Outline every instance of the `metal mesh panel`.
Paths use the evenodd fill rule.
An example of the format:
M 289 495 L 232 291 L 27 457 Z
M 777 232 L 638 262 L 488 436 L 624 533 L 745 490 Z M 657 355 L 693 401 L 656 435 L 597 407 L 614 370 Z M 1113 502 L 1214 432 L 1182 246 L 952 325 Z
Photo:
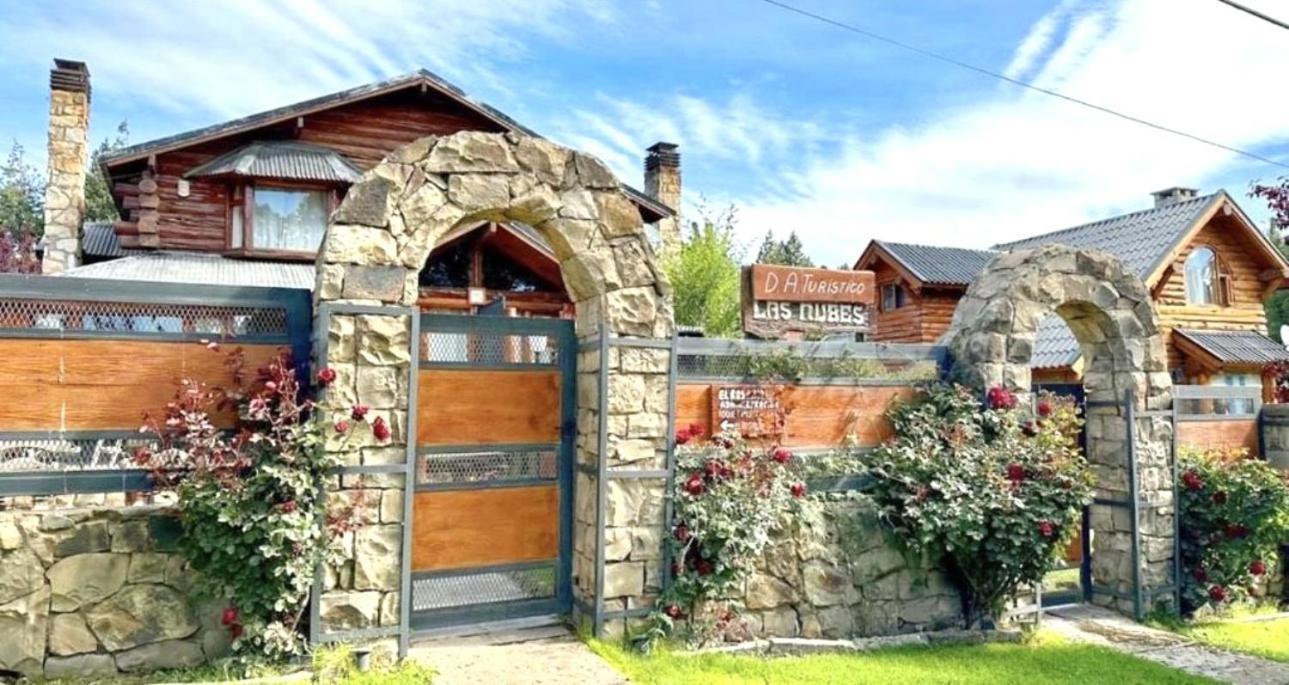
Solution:
M 787 379 L 802 378 L 848 378 L 894 380 L 931 380 L 938 376 L 937 365 L 931 361 L 882 360 L 858 357 L 809 357 L 772 352 L 761 354 L 733 355 L 680 354 L 677 361 L 679 377 L 712 378 L 778 377 Z
M 122 332 L 149 334 L 228 336 L 287 336 L 287 311 L 283 308 L 263 308 L 243 306 L 217 306 L 51 300 L 0 298 L 0 330 L 52 330 L 107 333 Z
M 559 364 L 559 352 L 558 337 L 554 335 L 541 335 L 492 333 L 432 331 L 421 333 L 421 361 L 432 363 L 465 363 L 482 365 L 495 364 L 525 364 L 549 366 Z
M 147 438 L 77 439 L 10 439 L 0 440 L 0 473 L 31 471 L 51 472 L 108 469 L 126 469 L 137 468 L 132 459 L 136 448 L 153 442 Z
M 530 450 L 526 451 L 487 451 L 420 455 L 418 467 L 418 483 L 428 485 L 516 480 L 555 480 L 557 476 L 557 453 L 553 450 Z
M 425 611 L 503 602 L 554 597 L 555 591 L 555 563 L 546 565 L 506 570 L 485 570 L 475 573 L 444 576 L 425 576 L 413 579 L 413 611 Z

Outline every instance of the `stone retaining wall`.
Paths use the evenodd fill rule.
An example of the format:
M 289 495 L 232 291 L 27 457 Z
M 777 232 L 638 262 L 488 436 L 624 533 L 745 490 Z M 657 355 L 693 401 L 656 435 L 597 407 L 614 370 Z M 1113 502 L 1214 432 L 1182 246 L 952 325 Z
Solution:
M 961 619 L 961 602 L 958 594 L 943 574 L 924 561 L 906 557 L 880 530 L 875 507 L 867 498 L 818 503 L 819 515 L 803 517 L 781 533 L 759 562 L 742 595 L 748 627 L 756 636 L 770 637 L 842 638 L 920 632 L 958 626 Z
M 91 678 L 164 668 L 192 666 L 224 653 L 230 644 L 229 632 L 219 624 L 221 606 L 198 608 L 189 605 L 193 574 L 174 547 L 181 528 L 170 510 L 155 505 L 119 508 L 87 508 L 38 511 L 0 511 L 0 671 L 53 678 Z

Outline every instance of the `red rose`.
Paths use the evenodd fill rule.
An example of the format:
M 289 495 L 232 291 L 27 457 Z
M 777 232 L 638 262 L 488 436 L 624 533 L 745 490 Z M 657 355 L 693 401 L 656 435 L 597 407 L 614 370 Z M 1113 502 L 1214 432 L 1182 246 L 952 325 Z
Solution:
M 705 472 L 707 476 L 714 479 L 719 477 L 729 469 L 719 460 L 712 459 L 706 462 L 705 467 Z
M 243 635 L 244 631 L 244 627 L 239 623 L 234 623 L 229 626 L 230 633 L 233 640 L 238 640 Z
M 1054 525 L 1051 521 L 1045 520 L 1038 523 L 1038 530 L 1043 537 L 1052 537 L 1056 530 Z
M 1219 492 L 1214 493 L 1212 497 L 1213 504 L 1221 505 L 1225 504 L 1228 500 L 1228 496 L 1226 492 L 1222 491 L 1217 491 Z
M 696 563 L 695 568 L 699 576 L 707 576 L 715 572 L 714 566 L 709 560 L 701 559 Z
M 222 624 L 225 626 L 229 626 L 237 622 L 238 618 L 238 610 L 234 607 L 227 607 L 222 614 Z
M 317 374 L 317 380 L 320 385 L 325 386 L 334 382 L 337 378 L 337 374 L 335 370 L 329 367 L 327 367 L 320 370 Z
M 1218 603 L 1225 602 L 1228 596 L 1227 590 L 1223 586 L 1215 585 L 1208 590 L 1208 595 L 1211 600 Z
M 796 482 L 791 485 L 790 488 L 791 495 L 795 498 L 802 498 L 806 493 L 807 489 L 805 484 L 801 482 Z
M 1053 406 L 1049 400 L 1044 399 L 1038 402 L 1036 408 L 1037 413 L 1040 417 L 1045 418 L 1049 417 L 1053 412 Z
M 778 447 L 771 454 L 773 460 L 780 464 L 788 464 L 793 458 L 793 453 L 782 447 Z
M 1196 567 L 1192 572 L 1192 577 L 1199 583 L 1205 583 L 1208 579 L 1208 573 L 1203 567 Z
M 369 409 L 366 405 L 358 404 L 353 407 L 351 411 L 351 416 L 354 420 L 361 421 L 365 420 L 365 417 L 369 411 Z
M 1026 471 L 1024 466 L 1014 462 L 1007 465 L 1007 476 L 1010 481 L 1017 483 L 1024 481 L 1026 477 Z
M 693 435 L 686 429 L 681 429 L 676 434 L 675 439 L 676 445 L 683 445 L 688 443 L 692 439 Z
M 696 422 L 688 425 L 686 429 L 692 438 L 700 437 L 704 432 L 704 426 Z
M 1249 572 L 1254 576 L 1262 576 L 1266 574 L 1267 570 L 1267 566 L 1265 562 L 1259 558 L 1250 563 Z
M 702 474 L 695 472 L 690 475 L 685 484 L 685 489 L 690 495 L 697 496 L 703 494 L 705 487 Z
M 343 420 L 339 420 L 334 424 L 334 428 L 337 433 L 346 433 L 349 429 L 349 425 L 347 421 Z
M 1014 394 L 1001 386 L 994 386 L 987 391 L 986 400 L 988 407 L 993 410 L 1010 409 L 1016 407 L 1017 399 Z
M 279 509 L 284 513 L 289 514 L 295 512 L 297 508 L 297 504 L 294 500 L 290 500 L 279 505 Z
M 1182 481 L 1187 490 L 1194 492 L 1203 489 L 1204 485 L 1203 480 L 1198 473 L 1192 470 L 1187 470 L 1182 477 Z
M 678 620 L 683 616 L 683 612 L 679 606 L 675 604 L 669 604 L 665 610 L 665 614 L 673 620 Z
M 1249 530 L 1247 527 L 1239 524 L 1229 524 L 1224 528 L 1224 532 L 1227 537 L 1231 539 L 1242 539 L 1248 536 Z
M 687 526 L 683 524 L 679 524 L 675 528 L 673 532 L 675 539 L 680 542 L 686 542 L 690 536 Z
M 383 417 L 376 417 L 372 424 L 372 431 L 374 436 L 377 440 L 382 442 L 387 441 L 391 438 L 391 431 L 389 426 Z

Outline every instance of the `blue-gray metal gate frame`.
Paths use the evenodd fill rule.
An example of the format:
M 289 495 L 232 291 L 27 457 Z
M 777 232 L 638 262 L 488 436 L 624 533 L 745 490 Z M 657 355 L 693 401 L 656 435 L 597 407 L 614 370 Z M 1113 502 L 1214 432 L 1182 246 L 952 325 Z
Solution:
M 522 487 L 551 483 L 558 486 L 558 557 L 553 560 L 428 571 L 412 571 L 410 563 L 403 570 L 411 577 L 410 632 L 424 632 L 483 622 L 537 616 L 553 616 L 569 613 L 572 601 L 571 571 L 574 444 L 576 439 L 576 380 L 577 345 L 572 320 L 426 314 L 420 316 L 416 355 L 418 369 L 448 369 L 488 371 L 558 370 L 560 381 L 560 422 L 558 443 L 482 445 L 464 436 L 461 444 L 416 446 L 416 494 Z M 521 473 L 480 477 L 466 475 L 444 481 L 430 477 L 432 464 L 443 470 L 471 470 L 479 458 L 494 466 L 500 462 Z M 408 413 L 432 422 L 434 413 L 421 413 L 414 403 Z M 538 341 L 542 342 L 516 359 L 514 349 Z M 507 388 L 498 387 L 498 399 L 506 398 Z M 553 452 L 555 471 L 545 468 Z M 419 403 L 434 402 L 434 398 L 421 397 Z M 523 397 L 510 397 L 518 403 Z

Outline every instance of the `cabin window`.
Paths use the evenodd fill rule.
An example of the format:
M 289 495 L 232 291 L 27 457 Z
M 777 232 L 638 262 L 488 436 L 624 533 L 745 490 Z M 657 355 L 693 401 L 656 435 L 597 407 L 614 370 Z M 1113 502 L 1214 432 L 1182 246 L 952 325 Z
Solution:
M 1210 247 L 1198 247 L 1188 256 L 1185 262 L 1184 278 L 1187 303 L 1193 305 L 1216 305 L 1221 303 L 1221 284 L 1219 280 L 1217 258 L 1216 254 Z
M 892 311 L 904 307 L 907 303 L 907 293 L 900 283 L 889 283 L 882 286 L 882 311 Z
M 257 188 L 254 194 L 254 203 L 251 244 L 255 249 L 294 251 L 315 251 L 319 248 L 326 227 L 328 216 L 328 201 L 327 192 L 320 190 Z

